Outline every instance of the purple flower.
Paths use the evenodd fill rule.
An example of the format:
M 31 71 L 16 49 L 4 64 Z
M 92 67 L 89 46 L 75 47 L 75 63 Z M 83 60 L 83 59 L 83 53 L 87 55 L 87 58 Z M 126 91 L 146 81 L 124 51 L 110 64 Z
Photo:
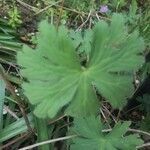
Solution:
M 100 5 L 100 10 L 98 10 L 102 13 L 105 13 L 109 11 L 107 10 L 109 10 L 107 5 L 102 5 L 101 7 Z

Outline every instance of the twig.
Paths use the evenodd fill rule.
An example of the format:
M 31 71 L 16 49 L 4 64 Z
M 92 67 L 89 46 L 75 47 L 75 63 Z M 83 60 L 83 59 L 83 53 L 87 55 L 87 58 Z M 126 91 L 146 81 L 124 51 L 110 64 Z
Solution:
M 124 115 L 130 112 L 131 111 L 135 110 L 136 109 L 142 105 L 140 104 L 136 106 L 124 112 L 123 111 L 123 115 Z
M 92 25 L 92 18 L 90 18 L 89 21 L 89 29 L 91 29 Z
M 129 131 L 141 134 L 145 135 L 150 136 L 150 133 L 149 133 L 145 131 L 134 129 L 129 128 L 128 131 Z
M 14 140 L 11 141 L 1 147 L 3 149 L 4 149 L 10 146 L 15 143 L 16 143 L 22 139 L 25 140 L 33 134 L 34 133 L 28 132 L 30 133 L 26 133 L 19 137 L 14 139 Z
M 89 15 L 89 13 L 81 12 L 74 9 L 68 8 L 63 6 L 63 7 L 59 5 L 55 5 L 56 7 L 62 7 L 64 9 L 81 15 L 84 15 L 85 16 L 85 15 L 88 16 Z M 101 19 L 112 20 L 110 18 L 104 17 L 103 16 L 99 16 Z M 96 15 L 95 13 L 91 13 L 91 16 L 95 17 Z M 97 14 L 97 15 L 99 15 Z
M 129 128 L 127 131 L 141 134 L 145 135 L 150 136 L 150 133 L 140 130 L 134 129 Z M 111 129 L 106 129 L 102 130 L 102 132 L 109 132 L 113 130 Z
M 71 121 L 70 123 L 67 123 L 61 126 L 60 127 L 59 129 L 61 130 L 62 129 L 71 125 L 72 125 Z
M 107 123 L 110 129 L 112 130 L 107 118 L 106 117 L 102 109 L 100 109 L 100 111 L 103 117 Z
M 99 21 L 100 19 L 100 18 L 96 12 L 96 17 Z
M 88 15 L 88 13 L 78 11 L 74 9 L 68 8 L 63 6 L 63 7 L 60 5 L 54 5 L 57 7 L 64 8 L 62 9 L 67 10 L 81 15 Z
M 13 111 L 9 109 L 9 107 L 4 105 L 4 110 L 7 112 L 13 117 L 17 120 L 19 120 L 19 118 Z
M 98 15 L 98 13 L 96 11 L 95 14 L 93 14 L 94 17 L 95 15 L 98 20 L 103 19 L 111 21 L 111 19 L 110 18 Z
M 92 10 L 91 12 L 91 9 L 86 20 L 80 25 L 76 31 L 78 31 L 87 23 L 90 18 Z
M 146 143 L 140 146 L 137 146 L 136 149 L 140 149 L 146 147 L 150 147 L 150 143 Z
M 117 123 L 116 119 L 115 118 L 107 108 L 108 107 L 106 107 L 103 105 L 104 110 L 111 116 L 115 123 Z
M 70 139 L 75 137 L 78 135 L 69 135 L 71 136 L 62 137 L 50 140 L 45 141 L 35 144 L 29 146 L 19 149 L 20 150 L 26 150 L 30 149 L 43 145 L 56 142 L 59 141 Z
M 66 115 L 67 114 L 63 115 L 56 119 L 49 122 L 48 124 L 52 124 L 60 120 L 66 116 Z
M 20 0 L 16 0 L 16 2 L 17 2 L 26 8 L 30 10 L 35 12 L 39 11 L 39 9 L 35 7 L 31 6 L 28 4 Z
M 45 11 L 51 7 L 54 6 L 62 1 L 63 0 L 60 0 L 56 2 L 47 6 L 44 8 L 38 11 L 35 15 L 37 15 Z
M 112 129 L 103 129 L 102 132 L 104 133 L 112 131 Z

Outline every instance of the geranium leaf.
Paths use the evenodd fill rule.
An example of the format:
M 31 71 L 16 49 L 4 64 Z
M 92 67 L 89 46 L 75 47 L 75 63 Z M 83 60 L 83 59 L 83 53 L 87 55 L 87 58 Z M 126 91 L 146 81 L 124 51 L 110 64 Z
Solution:
M 76 48 L 77 48 L 78 52 L 78 53 L 82 53 L 84 52 L 88 55 L 90 53 L 91 49 L 91 42 L 93 33 L 91 29 L 89 29 L 85 30 L 83 33 L 80 31 L 76 31 L 76 32 L 72 30 L 70 32 L 70 36 L 73 40 L 73 43 Z
M 113 106 L 118 108 L 123 106 L 126 102 L 125 99 L 129 96 L 130 96 L 133 91 L 132 80 L 132 75 L 135 70 L 139 67 L 140 67 L 144 60 L 143 59 L 141 55 L 139 54 L 144 47 L 144 44 L 142 39 L 138 37 L 138 33 L 136 32 L 129 34 L 128 34 L 126 29 L 124 25 L 123 17 L 120 15 L 115 14 L 112 18 L 112 22 L 109 27 L 105 22 L 101 22 L 96 25 L 94 29 L 93 40 L 93 44 L 90 56 L 91 56 L 89 61 L 88 66 L 91 70 L 91 78 L 93 78 L 93 81 L 102 96 L 104 96 Z
M 126 103 L 126 98 L 131 94 L 133 87 L 132 82 L 132 73 L 142 65 L 144 59 L 139 54 L 144 48 L 143 40 L 139 37 L 137 32 L 128 34 L 124 21 L 123 16 L 115 13 L 112 17 L 112 21 L 109 26 L 105 21 L 98 22 L 95 26 L 93 30 L 87 30 L 84 38 L 82 38 L 83 49 L 88 56 L 85 64 L 80 64 L 81 61 L 76 52 L 76 47 L 80 42 L 75 43 L 75 39 L 70 38 L 69 30 L 62 26 L 56 29 L 54 25 L 49 25 L 47 21 L 40 22 L 39 33 L 37 37 L 37 46 L 35 50 L 33 50 L 27 46 L 24 46 L 23 51 L 18 53 L 18 62 L 23 68 L 21 74 L 28 79 L 29 83 L 24 83 L 23 86 L 26 95 L 32 104 L 36 105 L 34 113 L 40 117 L 53 117 L 63 108 L 65 108 L 65 112 L 70 115 L 77 116 L 83 115 L 84 116 L 94 114 L 98 111 L 99 103 L 97 99 L 95 89 L 112 104 L 112 106 L 120 108 Z M 75 36 L 81 36 L 80 33 Z
M 103 125 L 99 119 L 94 117 L 95 116 L 89 116 L 91 117 L 83 118 L 75 118 L 74 122 L 74 126 L 69 130 L 71 130 L 70 132 L 78 135 L 77 137 L 72 139 L 72 144 L 70 145 L 71 149 L 72 150 L 88 150 L 86 149 L 95 150 L 128 150 L 135 150 L 137 145 L 144 143 L 142 141 L 142 140 L 137 137 L 137 135 L 131 135 L 125 136 L 125 134 L 127 131 L 129 127 L 130 123 L 128 122 L 122 123 L 124 124 L 119 123 L 114 127 L 110 133 L 103 133 L 102 130 Z

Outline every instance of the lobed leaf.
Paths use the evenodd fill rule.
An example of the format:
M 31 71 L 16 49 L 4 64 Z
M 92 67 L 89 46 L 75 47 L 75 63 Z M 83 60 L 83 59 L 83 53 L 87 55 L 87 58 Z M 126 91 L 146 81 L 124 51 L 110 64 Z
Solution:
M 33 50 L 27 46 L 24 46 L 23 51 L 18 53 L 18 63 L 23 67 L 22 71 L 22 75 L 28 79 L 29 83 L 24 83 L 23 86 L 26 95 L 32 104 L 36 105 L 34 113 L 39 117 L 43 118 L 48 117 L 52 118 L 63 108 L 65 108 L 65 113 L 74 116 L 86 116 L 94 114 L 98 112 L 99 103 L 97 99 L 95 90 L 96 90 L 111 103 L 113 107 L 120 108 L 126 104 L 126 99 L 133 92 L 132 77 L 133 72 L 141 66 L 144 60 L 140 54 L 144 47 L 143 41 L 136 32 L 129 34 L 125 25 L 123 16 L 119 14 L 114 14 L 112 17 L 112 22 L 109 24 L 103 21 L 98 22 L 92 30 L 87 30 L 84 38 L 81 38 L 81 34 L 76 33 L 76 38 L 71 38 L 69 32 L 65 27 L 61 26 L 57 30 L 54 25 L 50 25 L 45 21 L 41 22 L 39 28 L 39 34 L 37 38 L 37 46 L 35 50 Z M 80 43 L 78 39 L 82 39 L 81 46 L 81 50 L 86 52 L 85 53 L 89 56 L 84 66 L 80 64 L 80 57 L 77 56 L 76 48 Z
M 78 135 L 77 137 L 72 139 L 72 144 L 70 145 L 70 149 L 73 150 L 88 150 L 86 149 L 95 150 L 128 150 L 135 150 L 137 145 L 141 144 L 143 143 L 141 139 L 137 138 L 137 136 L 135 135 L 131 135 L 125 136 L 125 134 L 127 131 L 129 127 L 130 123 L 128 122 L 122 123 L 124 124 L 119 123 L 114 127 L 110 133 L 103 133 L 102 130 L 102 125 L 101 121 L 93 116 L 85 118 L 75 118 L 74 122 L 74 126 L 71 128 L 71 132 L 72 132 Z

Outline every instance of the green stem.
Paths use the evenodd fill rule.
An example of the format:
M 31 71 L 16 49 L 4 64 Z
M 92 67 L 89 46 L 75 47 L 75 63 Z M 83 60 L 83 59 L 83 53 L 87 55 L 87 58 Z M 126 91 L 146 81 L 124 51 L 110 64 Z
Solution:
M 3 108 L 4 104 L 5 92 L 5 85 L 4 81 L 0 79 L 0 132 L 3 128 Z
M 5 92 L 5 85 L 4 81 L 0 79 L 0 133 L 3 129 L 3 108 L 4 104 Z M 1 150 L 1 144 L 3 143 L 0 143 L 0 150 Z
M 35 123 L 37 131 L 37 139 L 38 137 L 37 141 L 40 142 L 45 141 L 49 139 L 49 135 L 48 134 L 49 132 L 47 124 L 47 121 L 43 119 L 40 119 L 36 117 L 34 117 L 35 119 Z M 43 145 L 39 147 L 39 150 L 50 150 L 50 145 L 48 144 L 44 145 Z

